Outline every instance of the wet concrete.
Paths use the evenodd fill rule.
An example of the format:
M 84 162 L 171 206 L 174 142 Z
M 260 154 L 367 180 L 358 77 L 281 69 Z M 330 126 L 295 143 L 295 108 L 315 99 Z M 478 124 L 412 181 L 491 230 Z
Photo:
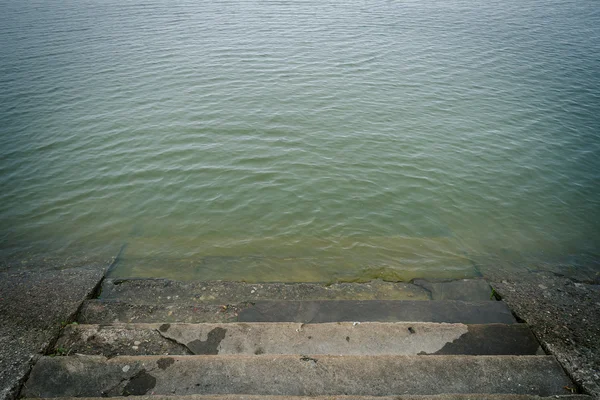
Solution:
M 250 302 L 265 300 L 398 300 L 406 299 L 411 300 L 431 300 L 431 293 L 427 290 L 420 286 L 402 282 L 387 282 L 376 280 L 364 283 L 337 283 L 329 285 L 314 283 L 257 283 L 253 284 L 242 282 L 219 281 L 195 282 L 184 282 L 161 279 L 106 279 L 102 286 L 101 300 L 117 300 L 139 305 L 160 303 L 164 305 L 215 304 Z M 489 287 L 485 292 L 489 298 Z

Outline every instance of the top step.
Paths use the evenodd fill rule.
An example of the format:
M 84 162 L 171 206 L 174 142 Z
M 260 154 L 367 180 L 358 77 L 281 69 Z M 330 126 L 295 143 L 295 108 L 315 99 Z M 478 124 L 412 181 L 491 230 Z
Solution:
M 139 323 L 212 323 L 239 322 L 296 322 L 300 323 L 349 322 L 422 322 L 478 324 L 500 323 L 505 324 L 517 323 L 512 314 L 504 302 L 494 301 L 469 302 L 452 300 L 432 301 L 390 300 L 366 300 L 278 301 L 264 301 L 227 305 L 177 304 L 173 305 L 155 304 L 148 305 L 131 304 L 125 301 L 105 300 L 87 300 L 82 306 L 78 322 L 86 324 Z
M 100 299 L 105 300 L 116 300 L 138 305 L 151 304 L 176 305 L 205 303 L 212 304 L 224 304 L 270 300 L 311 301 L 326 300 L 442 300 L 487 301 L 491 299 L 491 288 L 483 279 L 465 279 L 443 282 L 431 282 L 423 280 L 415 280 L 411 283 L 395 282 L 386 282 L 379 280 L 363 283 L 337 283 L 329 285 L 314 283 L 265 283 L 253 284 L 242 282 L 220 281 L 203 281 L 186 282 L 158 279 L 106 279 L 103 283 Z

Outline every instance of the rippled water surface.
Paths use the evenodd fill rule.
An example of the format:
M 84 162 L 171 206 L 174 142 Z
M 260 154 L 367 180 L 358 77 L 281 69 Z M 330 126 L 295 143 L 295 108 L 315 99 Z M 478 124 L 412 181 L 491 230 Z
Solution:
M 480 260 L 519 259 L 529 263 L 598 260 L 600 232 L 600 6 L 597 0 L 371 0 L 227 1 L 169 0 L 3 0 L 0 5 L 0 256 L 8 258 L 34 254 L 90 253 L 122 249 L 114 275 L 264 281 L 322 281 L 376 277 L 405 280 L 418 276 L 450 277 L 475 275 Z

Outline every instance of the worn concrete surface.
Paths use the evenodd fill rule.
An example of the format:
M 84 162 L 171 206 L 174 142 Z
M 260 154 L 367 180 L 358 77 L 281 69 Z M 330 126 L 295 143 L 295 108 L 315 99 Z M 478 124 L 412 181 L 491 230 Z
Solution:
M 179 355 L 194 354 L 198 355 L 223 354 L 274 354 L 393 355 L 445 354 L 494 355 L 528 355 L 543 354 L 536 339 L 525 324 L 501 324 L 477 325 L 421 323 L 376 323 L 369 322 L 357 324 L 347 322 L 318 324 L 276 323 L 181 324 L 72 325 L 65 329 L 56 345 L 55 352 L 63 354 L 81 354 L 113 356 L 122 355 L 141 355 L 164 354 Z
M 23 269 L 10 266 L 0 273 L 0 399 L 11 399 L 16 396 L 19 387 L 37 356 L 45 351 L 57 336 L 62 323 L 71 321 L 82 301 L 90 295 L 103 276 L 104 269 L 97 265 L 62 270 L 50 268 L 44 268 Z M 18 267 L 28 267 L 27 263 Z
M 485 280 L 481 279 L 464 279 L 449 281 L 429 281 L 421 279 L 416 279 L 411 282 L 415 285 L 424 289 L 429 293 L 431 300 L 451 300 L 474 301 L 485 301 L 493 298 L 490 285 Z
M 264 322 L 287 322 L 316 323 L 346 321 L 375 321 L 384 322 L 405 321 L 463 323 L 470 324 L 493 323 L 514 323 L 515 319 L 504 303 L 496 301 L 480 301 L 476 302 L 450 301 L 373 300 L 367 301 L 335 300 L 313 301 L 260 301 L 253 303 L 238 303 L 223 305 L 198 303 L 193 305 L 183 304 L 164 304 L 157 302 L 150 304 L 135 304 L 114 300 L 90 300 L 85 302 L 81 310 L 79 322 L 87 324 L 131 323 L 151 323 L 155 322 L 174 323 Z
M 392 306 L 394 302 L 379 302 L 377 313 L 359 301 L 346 309 L 337 307 L 345 302 L 335 301 L 324 307 L 313 304 L 294 305 L 295 296 L 307 296 L 312 299 L 344 299 L 346 295 L 367 299 L 392 299 L 396 296 L 411 300 L 477 298 L 486 306 L 471 314 L 483 319 L 475 321 L 515 323 L 504 303 L 489 301 L 489 287 L 481 280 L 442 282 L 415 281 L 399 288 L 399 294 L 394 294 L 394 284 L 378 281 L 367 284 L 341 284 L 337 287 L 307 284 L 299 290 L 296 285 L 276 284 L 260 285 L 223 282 L 183 284 L 190 291 L 183 297 L 180 284 L 162 280 L 132 280 L 104 285 L 104 300 L 86 301 L 82 311 L 80 321 L 94 323 L 132 322 L 234 322 L 241 320 L 278 321 L 284 313 L 301 322 L 312 323 L 345 318 L 349 322 L 360 321 L 398 319 L 399 308 Z M 529 271 L 525 274 L 479 266 L 482 273 L 519 317 L 529 323 L 545 348 L 555 354 L 563 366 L 585 391 L 600 398 L 599 368 L 600 324 L 600 280 L 594 278 L 582 280 L 547 271 Z M 99 268 L 81 268 L 81 275 L 49 269 L 29 273 L 10 266 L 0 273 L 0 369 L 1 399 L 14 397 L 16 385 L 28 370 L 33 357 L 46 347 L 58 331 L 61 322 L 68 320 L 86 294 L 83 287 L 95 280 L 93 272 L 101 272 Z M 193 338 L 171 326 L 166 330 L 176 334 L 169 338 L 159 329 L 116 332 L 111 326 L 91 340 L 91 349 L 113 356 L 119 354 L 191 354 L 190 343 L 199 339 L 198 346 L 191 345 L 196 352 L 213 354 L 214 342 L 227 343 L 228 336 L 214 326 L 199 338 Z M 495 345 L 473 350 L 474 339 L 491 338 L 488 331 L 469 328 L 466 333 L 437 350 L 435 354 L 487 354 Z M 118 394 L 140 394 L 143 388 L 156 377 L 149 369 L 135 375 L 121 376 L 113 391 Z M 337 373 L 358 377 L 357 372 L 344 369 L 352 367 L 323 363 L 332 357 L 318 356 L 307 350 L 299 361 L 327 367 L 322 375 L 338 384 Z M 416 311 L 428 321 L 456 322 L 454 311 Z M 249 384 L 237 375 L 231 375 L 230 364 L 210 364 L 242 389 Z M 485 370 L 482 376 L 489 381 L 494 373 L 501 377 L 500 366 L 490 367 L 486 364 L 475 367 L 467 362 L 465 371 Z M 236 345 L 241 346 L 243 352 L 261 353 L 255 343 L 239 341 L 227 344 L 226 351 L 237 350 Z M 256 369 L 271 373 L 266 366 L 251 366 L 252 362 L 243 362 L 232 368 L 238 372 L 251 373 Z M 372 372 L 370 384 L 382 393 L 386 386 L 385 373 L 381 371 L 382 376 Z M 164 394 L 181 393 L 214 393 L 214 387 L 204 387 L 205 391 L 179 391 L 168 382 Z M 302 372 L 293 361 L 288 369 L 283 362 L 277 365 L 290 375 Z M 240 293 L 257 304 L 232 302 L 234 293 Z M 385 364 L 401 371 L 413 368 L 413 363 L 405 361 L 401 364 Z M 111 334 L 117 343 L 124 343 L 125 353 L 105 341 Z M 417 364 L 416 371 L 431 379 L 435 373 Z M 315 380 L 314 393 L 331 393 L 316 390 L 319 384 L 327 388 L 330 382 Z M 163 357 L 158 369 L 171 367 L 170 357 Z M 354 337 L 345 335 L 351 339 L 334 345 L 347 347 Z M 57 346 L 57 353 L 77 349 Z M 460 370 L 464 366 L 452 364 L 444 368 Z M 74 333 L 85 328 L 73 326 L 67 330 Z M 197 367 L 183 368 L 180 373 L 190 373 Z M 522 368 L 512 362 L 502 368 Z M 72 377 L 77 378 L 77 368 L 71 365 Z M 570 382 L 563 387 L 566 394 L 573 386 Z M 532 347 L 524 340 L 521 344 L 531 352 Z M 444 369 L 438 364 L 435 374 L 442 374 Z M 426 301 L 409 301 L 404 303 L 426 304 Z M 485 307 L 498 307 L 490 314 Z M 451 302 L 456 306 L 474 303 Z M 311 382 L 315 377 L 300 374 Z M 544 377 L 546 383 L 553 379 L 552 375 Z M 286 300 L 264 302 L 259 299 Z M 72 357 L 55 357 L 56 361 Z M 138 299 L 136 293 L 147 293 Z M 299 331 L 306 333 L 306 325 Z M 90 381 L 94 387 L 97 378 Z M 74 281 L 76 287 L 68 287 Z
M 403 394 L 482 393 L 535 394 L 544 396 L 568 394 L 566 387 L 573 385 L 552 356 L 292 356 L 288 355 L 236 356 L 219 355 L 215 356 L 149 356 L 137 357 L 125 356 L 108 359 L 96 356 L 43 357 L 37 362 L 24 389 L 24 397 L 91 397 L 133 395 L 243 394 L 280 395 L 333 395 L 340 394 L 381 396 Z
M 313 283 L 263 283 L 253 284 L 242 282 L 214 281 L 202 282 L 183 282 L 161 279 L 108 279 L 103 282 L 101 299 L 126 301 L 132 304 L 152 304 L 158 301 L 164 304 L 180 304 L 211 303 L 221 304 L 267 300 L 442 300 L 453 300 L 476 301 L 490 300 L 491 288 L 483 279 L 464 279 L 452 281 L 429 282 L 420 278 L 410 283 L 375 280 L 364 283 L 336 283 L 329 285 Z
M 209 323 L 236 322 L 240 311 L 252 305 L 248 303 L 223 305 L 198 303 L 194 305 L 180 304 L 163 305 L 157 302 L 153 304 L 132 304 L 124 302 L 109 300 L 95 300 L 84 301 L 79 317 L 79 323 L 90 324 L 133 323 L 150 323 L 154 322 L 171 323 Z
M 265 283 L 253 284 L 242 282 L 216 281 L 198 282 L 184 282 L 161 279 L 106 279 L 102 287 L 101 299 L 123 301 L 132 304 L 154 304 L 158 302 L 167 305 L 176 304 L 180 305 L 201 303 L 210 304 L 222 304 L 259 301 L 260 300 L 399 300 L 403 299 L 418 300 L 430 300 L 430 293 L 420 286 L 402 282 L 396 283 L 377 280 L 366 283 L 343 283 L 328 285 L 312 283 Z
M 324 396 L 312 396 L 308 397 L 304 396 L 273 396 L 251 395 L 198 395 L 176 396 L 163 396 L 159 395 L 147 396 L 136 396 L 136 400 L 284 400 L 288 399 L 297 400 L 588 400 L 591 398 L 586 395 L 559 395 L 548 397 L 542 397 L 530 395 L 495 394 L 445 394 L 443 395 L 409 395 L 387 396 L 350 396 L 346 395 Z M 57 398 L 57 400 L 99 400 L 103 398 L 77 397 L 70 398 Z
M 238 322 L 285 322 L 318 323 L 347 321 L 410 322 L 435 322 L 475 324 L 496 323 L 510 324 L 516 322 L 510 311 L 503 302 L 492 301 L 467 302 L 450 300 L 438 301 L 380 300 L 364 301 L 334 300 L 332 301 L 261 301 L 239 311 Z
M 592 274 L 590 279 L 583 281 L 556 272 L 544 271 L 531 271 L 521 272 L 497 266 L 493 268 L 482 268 L 483 272 L 491 281 L 493 287 L 520 319 L 525 320 L 547 351 L 554 354 L 573 379 L 588 393 L 600 400 L 600 279 Z M 573 272 L 581 275 L 585 270 Z

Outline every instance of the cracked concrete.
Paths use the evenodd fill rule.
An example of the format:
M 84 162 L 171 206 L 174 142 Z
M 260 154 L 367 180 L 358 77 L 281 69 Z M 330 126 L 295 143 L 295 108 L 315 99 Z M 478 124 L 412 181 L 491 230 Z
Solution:
M 143 355 L 162 354 L 167 355 L 206 354 L 352 354 L 356 355 L 377 354 L 468 354 L 479 355 L 508 354 L 542 354 L 538 344 L 527 326 L 520 324 L 498 324 L 476 325 L 421 323 L 388 323 L 366 322 L 359 324 L 347 322 L 318 324 L 275 323 L 181 324 L 125 324 L 108 326 L 96 325 L 80 325 L 67 327 L 57 343 L 57 347 L 67 350 L 69 354 L 107 355 L 111 357 L 119 355 Z
M 338 394 L 390 396 L 400 393 L 413 394 L 478 393 L 537 394 L 542 396 L 570 394 L 563 388 L 571 383 L 552 356 L 384 356 L 379 355 L 359 356 L 292 355 L 225 356 L 199 356 L 173 357 L 174 363 L 162 370 L 158 364 L 165 356 L 119 357 L 108 359 L 96 356 L 44 357 L 35 366 L 24 392 L 26 397 L 45 397 L 100 396 L 104 390 L 122 381 L 124 375 L 144 378 L 136 389 L 155 395 L 229 394 L 239 393 L 263 395 L 334 395 Z
M 554 354 L 571 376 L 586 392 L 600 399 L 600 286 L 574 282 L 566 278 L 544 273 L 536 275 L 535 279 L 505 280 L 493 283 L 494 288 L 513 310 L 519 318 L 527 322 L 542 344 L 550 353 Z
M 88 267 L 73 268 L 64 270 L 51 268 L 45 265 L 46 269 L 41 270 L 32 265 L 30 270 L 21 266 L 17 269 L 12 268 L 0 273 L 0 399 L 13 399 L 18 395 L 19 387 L 29 372 L 32 363 L 48 349 L 58 335 L 61 325 L 72 321 L 82 301 L 92 293 L 102 278 L 104 269 L 93 264 Z M 103 265 L 108 266 L 108 260 Z
M 571 377 L 586 393 L 600 400 L 600 273 L 597 267 L 592 265 L 577 267 L 546 265 L 530 266 L 529 271 L 514 265 L 495 262 L 493 265 L 483 265 L 479 268 L 495 290 L 509 306 L 516 316 L 528 324 L 545 349 L 555 356 Z

